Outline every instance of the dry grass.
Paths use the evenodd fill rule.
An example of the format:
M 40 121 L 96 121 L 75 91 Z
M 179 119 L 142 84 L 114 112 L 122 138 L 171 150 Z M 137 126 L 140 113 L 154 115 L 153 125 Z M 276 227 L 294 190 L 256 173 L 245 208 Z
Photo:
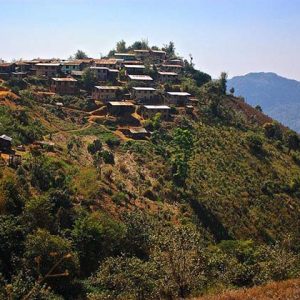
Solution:
M 300 300 L 300 279 L 293 279 L 295 280 L 290 280 L 279 282 L 273 282 L 266 285 L 252 288 L 248 289 L 233 291 L 228 291 L 218 295 L 201 297 L 196 300 L 270 300 L 268 299 L 277 300 Z

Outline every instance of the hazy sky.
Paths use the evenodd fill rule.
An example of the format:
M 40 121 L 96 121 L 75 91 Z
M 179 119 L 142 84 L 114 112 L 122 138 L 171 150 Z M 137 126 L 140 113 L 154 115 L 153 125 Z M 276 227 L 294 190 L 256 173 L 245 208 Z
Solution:
M 0 58 L 7 60 L 14 58 L 55 57 L 67 58 L 78 49 L 86 51 L 90 56 L 99 57 L 100 53 L 105 54 L 113 47 L 117 41 L 123 39 L 131 43 L 142 38 L 148 39 L 150 44 L 161 46 L 171 40 L 175 42 L 177 53 L 187 57 L 191 53 L 198 68 L 216 77 L 223 71 L 228 72 L 230 77 L 256 71 L 271 71 L 290 78 L 300 80 L 300 0 L 0 0 Z

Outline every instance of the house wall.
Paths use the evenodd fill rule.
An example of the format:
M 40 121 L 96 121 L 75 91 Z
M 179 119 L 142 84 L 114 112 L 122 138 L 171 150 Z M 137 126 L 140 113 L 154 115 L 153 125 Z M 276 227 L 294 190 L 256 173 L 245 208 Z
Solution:
M 95 88 L 92 94 L 92 98 L 95 100 L 99 100 L 106 101 L 115 100 L 117 95 L 116 96 L 116 91 L 118 90 L 100 90 Z
M 53 81 L 51 85 L 51 90 L 52 92 L 64 95 L 73 95 L 78 93 L 78 91 L 79 91 L 77 82 L 73 81 Z
M 175 105 L 182 106 L 186 105 L 188 101 L 188 97 L 186 96 L 181 96 L 167 95 L 167 103 L 170 105 Z
M 165 109 L 148 109 L 144 107 L 143 106 L 141 113 L 142 111 L 142 115 L 145 119 L 154 117 L 157 113 L 160 113 L 162 118 L 163 119 L 165 120 L 169 118 L 170 114 L 169 110 Z
M 36 76 L 43 76 L 50 77 L 54 77 L 58 74 L 60 73 L 60 67 L 54 66 L 37 66 L 36 64 Z
M 132 90 L 132 95 L 133 99 L 138 100 L 150 100 L 153 96 L 154 98 L 154 92 L 156 91 L 144 90 Z

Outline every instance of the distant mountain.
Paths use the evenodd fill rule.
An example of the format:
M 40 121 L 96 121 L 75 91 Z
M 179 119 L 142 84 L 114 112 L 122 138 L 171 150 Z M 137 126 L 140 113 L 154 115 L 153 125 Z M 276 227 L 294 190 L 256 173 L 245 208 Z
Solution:
M 235 87 L 235 95 L 245 97 L 246 101 L 253 106 L 260 105 L 265 113 L 296 131 L 300 132 L 300 82 L 282 77 L 274 73 L 266 73 L 263 72 L 259 73 L 251 73 L 241 76 L 234 77 L 228 81 L 228 89 Z

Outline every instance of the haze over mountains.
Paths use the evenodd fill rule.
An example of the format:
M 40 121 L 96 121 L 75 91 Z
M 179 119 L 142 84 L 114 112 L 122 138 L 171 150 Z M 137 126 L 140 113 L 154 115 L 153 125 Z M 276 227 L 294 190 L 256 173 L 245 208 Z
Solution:
M 228 88 L 235 87 L 235 95 L 245 97 L 246 101 L 253 106 L 260 105 L 265 113 L 294 130 L 300 133 L 300 82 L 282 77 L 274 73 L 267 73 L 262 72 L 258 73 L 250 73 L 243 76 L 238 76 L 234 77 L 228 81 Z

